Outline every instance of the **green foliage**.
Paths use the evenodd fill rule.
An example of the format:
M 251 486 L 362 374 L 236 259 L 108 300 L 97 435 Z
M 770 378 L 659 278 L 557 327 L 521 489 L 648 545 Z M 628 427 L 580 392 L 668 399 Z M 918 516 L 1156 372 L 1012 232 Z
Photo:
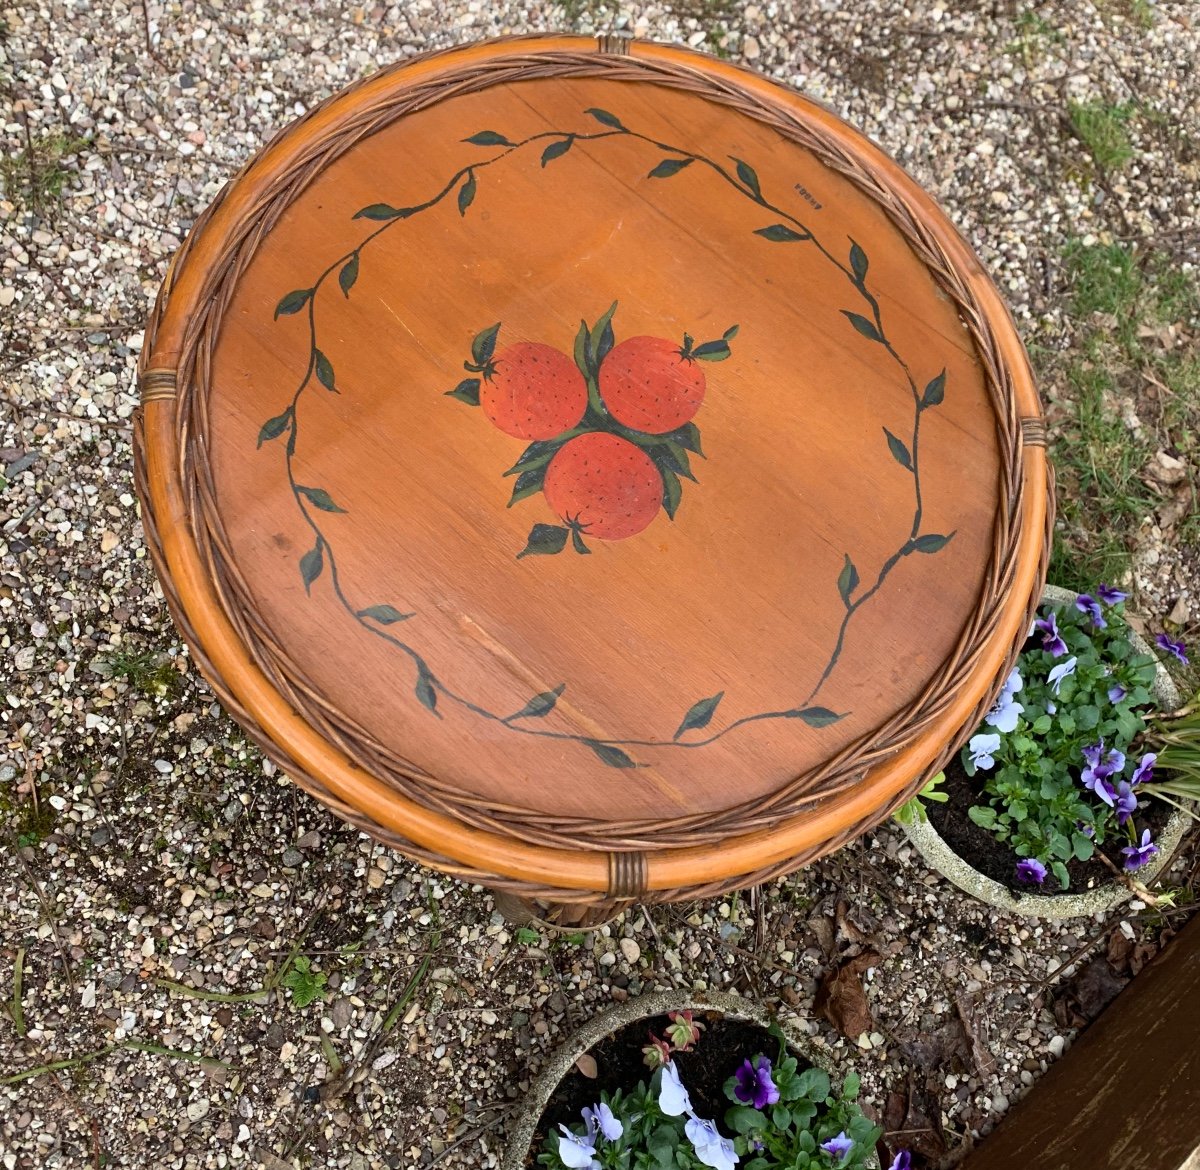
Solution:
M 303 1009 L 317 999 L 323 996 L 327 978 L 325 974 L 312 969 L 310 960 L 303 956 L 297 956 L 293 961 L 281 982 L 282 986 L 290 990 L 292 994 L 292 1004 L 297 1009 Z
M 89 140 L 83 137 L 56 132 L 50 132 L 30 141 L 24 151 L 7 158 L 0 158 L 0 192 L 15 203 L 28 206 L 36 214 L 43 214 L 51 202 L 59 198 L 71 173 L 64 163 L 70 157 L 78 154 L 88 146 Z
M 932 801 L 945 804 L 949 799 L 947 794 L 936 790 L 945 781 L 945 772 L 938 773 L 912 798 L 897 809 L 893 816 L 898 823 L 907 825 L 918 822 L 923 823 L 927 820 L 927 815 L 923 806 L 925 801 Z
M 98 673 L 126 681 L 132 688 L 150 697 L 165 697 L 175 693 L 179 689 L 181 676 L 168 655 L 149 652 L 136 652 L 120 650 L 112 653 L 97 661 L 95 667 Z
M 1072 103 L 1068 103 L 1068 115 L 1074 133 L 1091 155 L 1095 163 L 1103 170 L 1120 169 L 1134 157 L 1134 148 L 1126 127 L 1135 109 L 1131 104 L 1110 105 L 1103 102 Z
M 1156 673 L 1155 658 L 1137 653 L 1129 640 L 1122 604 L 1104 607 L 1105 629 L 1093 629 L 1090 618 L 1075 607 L 1044 607 L 1043 614 L 1053 609 L 1067 653 L 1055 656 L 1041 647 L 1023 651 L 1016 669 L 1024 685 L 1014 696 L 1023 707 L 1013 731 L 1001 734 L 985 720 L 976 734 L 999 735 L 1000 745 L 988 770 L 976 767 L 969 744 L 960 757 L 969 776 L 981 775 L 986 802 L 969 809 L 970 819 L 1010 846 L 1018 857 L 1036 859 L 1057 875 L 1063 890 L 1070 884 L 1065 864 L 1073 859 L 1084 861 L 1118 828 L 1116 812 L 1084 786 L 1080 777 L 1085 764 L 1084 749 L 1103 741 L 1105 754 L 1114 749 L 1126 755 L 1146 726 L 1144 714 L 1152 704 L 1150 689 Z M 1074 669 L 1055 685 L 1049 680 L 1052 669 L 1069 664 L 1074 658 Z M 1125 688 L 1126 694 L 1115 703 L 1108 695 L 1115 683 Z M 1111 777 L 1112 788 L 1121 779 L 1119 772 Z

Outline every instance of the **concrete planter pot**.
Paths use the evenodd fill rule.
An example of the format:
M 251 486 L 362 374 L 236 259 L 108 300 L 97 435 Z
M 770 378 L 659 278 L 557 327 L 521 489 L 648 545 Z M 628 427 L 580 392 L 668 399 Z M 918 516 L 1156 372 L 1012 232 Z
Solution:
M 1115 880 L 1087 890 L 1050 895 L 1038 894 L 1018 894 L 976 870 L 949 847 L 930 822 L 917 819 L 911 824 L 902 826 L 909 839 L 929 865 L 957 887 L 987 904 L 1010 913 L 1058 919 L 1089 916 L 1107 912 L 1131 899 L 1134 893 L 1121 882 Z M 1149 887 L 1170 861 L 1191 819 L 1175 809 L 1157 840 L 1160 851 L 1156 859 L 1137 873 L 1137 880 Z M 1181 703 L 1180 695 L 1169 673 L 1159 661 L 1152 690 L 1158 709 L 1168 711 L 1178 708 Z M 1072 604 L 1079 594 L 1047 584 L 1042 596 L 1042 604 Z M 1129 640 L 1140 653 L 1155 656 L 1150 646 L 1131 627 Z
M 573 1068 L 577 1060 L 603 1039 L 629 1024 L 673 1011 L 718 1012 L 725 1016 L 768 1027 L 773 1017 L 759 1004 L 728 993 L 679 991 L 644 994 L 603 1011 L 591 1019 L 554 1053 L 522 1103 L 516 1116 L 508 1125 L 508 1141 L 500 1170 L 526 1170 L 538 1121 L 559 1084 Z M 834 1071 L 827 1057 L 818 1050 L 806 1034 L 784 1023 L 783 1028 L 794 1056 L 833 1075 Z M 874 1170 L 880 1165 L 873 1154 L 867 1165 Z

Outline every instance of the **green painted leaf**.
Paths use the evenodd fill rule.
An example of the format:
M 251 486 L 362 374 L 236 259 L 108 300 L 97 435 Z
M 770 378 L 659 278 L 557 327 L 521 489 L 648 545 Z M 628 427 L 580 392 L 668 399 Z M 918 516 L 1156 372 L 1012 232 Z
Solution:
M 313 294 L 314 289 L 307 289 L 294 290 L 285 295 L 277 304 L 274 314 L 276 320 L 281 316 L 292 315 L 298 312 L 306 305 Z
M 798 242 L 812 239 L 810 234 L 798 232 L 783 224 L 779 223 L 757 230 L 753 233 L 773 242 Z
M 392 606 L 387 604 L 381 604 L 368 607 L 358 612 L 357 616 L 361 618 L 370 618 L 385 626 L 409 619 L 416 615 L 412 613 L 402 613 Z
M 730 156 L 736 164 L 737 175 L 740 180 L 757 198 L 761 200 L 761 191 L 758 177 L 755 171 L 749 164 L 734 156 Z
M 678 473 L 693 482 L 698 482 L 690 467 L 690 460 L 687 450 L 681 445 L 668 440 L 663 444 L 667 449 Z
M 665 443 L 658 443 L 651 447 L 647 448 L 647 452 L 660 471 L 670 472 L 696 482 L 690 468 L 686 451 L 681 446 Z
M 329 360 L 321 350 L 315 350 L 315 370 L 317 378 L 324 387 L 334 393 L 338 392 L 335 383 L 335 377 L 333 368 Z
M 514 146 L 504 135 L 494 131 L 486 130 L 477 133 L 463 140 L 465 142 L 481 146 Z
M 510 499 L 507 506 L 511 507 L 518 502 L 542 490 L 545 474 L 545 466 L 532 468 L 521 473 L 515 481 Z
M 673 159 L 669 158 L 661 161 L 650 171 L 647 177 L 660 179 L 674 176 L 693 162 L 694 158 Z
M 605 110 L 593 107 L 583 111 L 588 114 L 603 124 L 615 129 L 625 130 L 626 128 L 616 116 Z
M 290 407 L 282 413 L 268 420 L 264 423 L 259 432 L 257 445 L 260 449 L 264 442 L 275 439 L 288 430 L 291 420 L 291 409 Z
M 597 371 L 602 358 L 611 350 L 614 338 L 611 323 L 618 304 L 615 300 L 607 311 L 600 317 L 590 331 L 588 339 L 589 353 L 592 363 L 593 371 Z
M 568 529 L 560 526 L 543 524 L 535 524 L 531 530 L 526 546 L 517 556 L 518 560 L 530 555 L 552 555 L 561 553 L 567 543 Z
M 839 721 L 845 717 L 845 713 L 838 714 L 824 707 L 815 706 L 789 711 L 784 713 L 786 717 L 800 719 L 807 724 L 815 728 L 822 728 Z
M 928 554 L 936 553 L 948 544 L 955 534 L 956 530 L 947 535 L 933 534 L 925 534 L 910 541 L 908 546 L 910 550 Z
M 518 475 L 525 471 L 545 466 L 557 451 L 562 444 L 557 440 L 540 440 L 530 443 L 514 465 L 504 472 L 504 476 Z
M 589 329 L 585 320 L 581 320 L 580 327 L 577 332 L 574 344 L 573 357 L 577 367 L 585 379 L 590 379 L 592 375 L 589 356 Z
M 412 214 L 413 208 L 397 208 L 385 203 L 376 203 L 360 209 L 352 218 L 357 219 L 366 219 L 376 221 L 384 221 L 399 218 L 404 218 Z
M 670 470 L 660 466 L 659 470 L 664 483 L 663 500 L 663 507 L 669 517 L 673 522 L 681 499 L 682 487 L 676 474 Z
M 944 369 L 926 385 L 922 401 L 922 407 L 930 407 L 938 405 L 943 401 L 946 376 L 946 370 Z
M 424 663 L 420 663 L 415 688 L 416 695 L 420 702 L 430 711 L 437 714 L 437 692 L 432 677 Z
M 541 156 L 541 166 L 545 167 L 547 163 L 564 155 L 571 147 L 575 140 L 573 134 L 551 143 L 546 147 Z
M 864 251 L 858 243 L 851 239 L 850 264 L 856 281 L 860 286 L 865 279 L 868 269 L 868 259 Z
M 538 718 L 543 717 L 553 710 L 559 697 L 565 689 L 565 684 L 562 684 L 550 691 L 540 693 L 529 700 L 520 711 L 509 717 L 504 721 L 509 722 L 523 718 Z
M 446 396 L 450 396 L 471 406 L 478 406 L 480 401 L 480 379 L 476 378 L 462 380 L 452 391 L 445 392 Z
M 472 356 L 475 363 L 480 366 L 486 365 L 494 353 L 497 335 L 502 323 L 498 322 L 478 333 L 474 338 L 471 347 Z
M 699 429 L 695 424 L 690 422 L 675 430 L 660 436 L 665 441 L 673 443 L 704 458 L 704 454 L 701 444 L 701 437 Z
M 359 270 L 359 255 L 356 251 L 339 272 L 338 281 L 343 294 L 348 297 L 350 290 L 357 281 Z
M 571 539 L 573 548 L 576 553 L 580 555 L 591 555 L 591 549 L 586 545 L 578 528 L 572 526 L 571 533 Z
M 902 441 L 885 427 L 884 430 L 891 453 L 898 463 L 910 471 L 914 470 L 907 446 Z
M 740 325 L 734 324 L 725 331 L 722 338 L 727 342 L 732 341 L 739 331 Z
M 464 215 L 474 199 L 477 187 L 474 171 L 469 171 L 464 182 L 458 192 L 457 202 L 460 215 Z
M 323 511 L 334 513 L 345 513 L 345 509 L 341 508 L 333 501 L 328 492 L 320 488 L 297 485 L 296 490 L 310 500 L 313 505 Z
M 594 741 L 586 741 L 588 745 L 602 762 L 611 767 L 618 768 L 636 768 L 637 765 L 632 758 L 619 748 Z
M 311 584 L 320 576 L 323 566 L 323 545 L 319 542 L 300 559 L 300 573 L 307 593 L 311 592 Z
M 882 341 L 882 337 L 871 320 L 859 314 L 850 311 L 842 310 L 842 312 L 858 332 L 870 340 L 878 342 Z
M 677 741 L 686 731 L 705 728 L 710 722 L 724 694 L 723 690 L 713 696 L 698 701 L 689 708 L 673 738 Z
M 838 587 L 839 593 L 846 604 L 850 605 L 850 596 L 860 583 L 859 574 L 849 555 L 845 554 L 844 565 L 838 577 Z
M 731 355 L 731 350 L 727 341 L 722 339 L 703 343 L 692 350 L 692 356 L 696 359 L 715 362 L 727 359 Z

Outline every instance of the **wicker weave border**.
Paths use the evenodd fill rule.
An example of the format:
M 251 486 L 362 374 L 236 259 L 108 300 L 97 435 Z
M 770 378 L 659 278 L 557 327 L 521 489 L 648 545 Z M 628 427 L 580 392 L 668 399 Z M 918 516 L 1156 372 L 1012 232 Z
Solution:
M 508 54 L 480 60 L 361 107 L 343 121 L 336 138 L 314 139 L 291 159 L 285 176 L 261 196 L 225 242 L 187 325 L 172 389 L 176 395 L 181 474 L 194 536 L 220 603 L 256 666 L 326 740 L 403 795 L 462 823 L 542 846 L 608 851 L 611 897 L 630 898 L 644 889 L 644 852 L 701 845 L 772 826 L 854 786 L 870 768 L 886 760 L 940 717 L 970 675 L 998 623 L 1015 574 L 1023 503 L 1022 447 L 1045 435 L 1039 419 L 1018 419 L 1012 382 L 989 320 L 917 211 L 821 128 L 801 120 L 798 114 L 706 71 L 698 54 L 695 65 L 639 57 L 603 38 L 596 51 L 544 50 Z M 648 82 L 706 97 L 766 125 L 809 151 L 877 202 L 956 308 L 973 341 L 996 417 L 1001 476 L 992 550 L 980 601 L 953 650 L 913 704 L 826 761 L 749 806 L 658 821 L 601 822 L 501 807 L 455 788 L 404 759 L 325 698 L 258 615 L 223 529 L 207 455 L 209 371 L 222 318 L 242 275 L 263 239 L 312 179 L 362 139 L 415 109 L 501 83 L 536 78 L 588 78 Z M 256 726 L 215 671 L 173 588 L 149 506 L 143 508 L 147 541 L 173 617 L 223 704 L 279 767 L 340 816 L 383 842 L 446 872 L 532 897 L 595 902 L 596 894 L 504 880 L 418 847 L 370 820 L 304 772 Z M 839 847 L 882 820 L 945 763 L 957 745 L 954 741 L 888 805 L 817 848 L 755 873 L 653 896 L 660 898 L 700 897 L 775 877 Z M 197 222 L 172 265 L 147 328 L 143 362 L 152 360 L 154 335 L 177 275 L 213 212 L 228 193 L 229 186 Z M 961 730 L 970 731 L 987 709 L 1020 648 L 1018 640 L 997 677 Z M 134 434 L 139 492 L 147 502 L 144 441 L 140 429 Z M 313 110 L 283 134 L 288 136 L 318 113 L 376 79 L 366 79 Z M 144 369 L 146 396 L 168 397 L 158 370 Z M 1044 580 L 1053 510 L 1051 492 L 1039 574 Z M 1035 589 L 1026 608 L 1031 616 L 1040 589 Z

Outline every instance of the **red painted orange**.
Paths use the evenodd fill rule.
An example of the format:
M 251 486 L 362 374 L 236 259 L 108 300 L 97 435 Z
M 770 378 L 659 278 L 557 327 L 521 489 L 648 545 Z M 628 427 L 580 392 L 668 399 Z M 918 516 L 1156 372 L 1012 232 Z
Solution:
M 600 368 L 599 383 L 602 397 L 611 414 L 626 426 L 652 434 L 663 434 L 681 427 L 695 416 L 704 398 L 706 382 L 705 376 L 696 359 L 684 356 L 680 344 L 660 337 L 638 336 L 619 343 L 613 349 Z
M 548 467 L 543 490 L 547 501 L 556 515 L 583 536 L 609 540 L 621 540 L 643 531 L 660 511 L 662 496 L 662 481 L 650 457 L 641 449 L 622 437 L 605 432 L 591 432 L 571 439 L 555 454 Z
M 500 351 L 492 360 L 492 367 L 484 373 L 479 393 L 480 405 L 488 419 L 505 434 L 527 440 L 541 440 L 555 437 L 578 423 L 587 407 L 587 389 L 583 377 L 570 357 L 549 345 L 537 342 L 519 342 Z

